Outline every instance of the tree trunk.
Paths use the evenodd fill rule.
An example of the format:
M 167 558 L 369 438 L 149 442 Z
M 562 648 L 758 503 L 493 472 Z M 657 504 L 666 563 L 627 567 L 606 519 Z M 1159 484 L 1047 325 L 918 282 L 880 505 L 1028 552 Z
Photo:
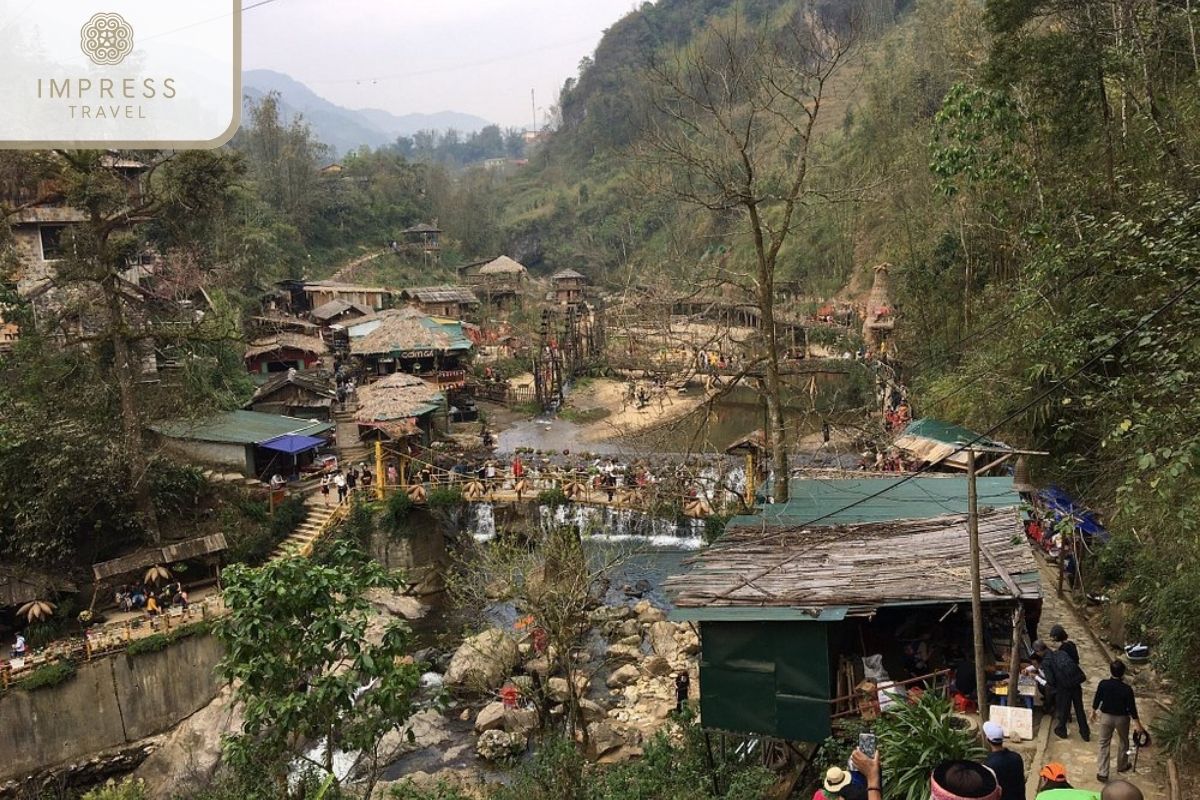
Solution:
M 114 360 L 114 373 L 118 386 L 121 414 L 122 432 L 130 482 L 139 516 L 151 542 L 156 545 L 161 544 L 161 533 L 151 491 L 141 425 L 141 419 L 137 403 L 137 376 L 139 367 L 136 363 L 128 335 L 122 297 L 114 275 L 102 283 L 109 314 L 109 331 Z
M 770 450 L 773 475 L 771 494 L 775 503 L 787 502 L 789 494 L 789 468 L 780 371 L 778 338 L 776 334 L 774 312 L 774 264 L 760 258 L 757 284 L 759 297 L 761 332 L 765 346 L 765 397 L 767 404 L 767 428 L 764 432 Z

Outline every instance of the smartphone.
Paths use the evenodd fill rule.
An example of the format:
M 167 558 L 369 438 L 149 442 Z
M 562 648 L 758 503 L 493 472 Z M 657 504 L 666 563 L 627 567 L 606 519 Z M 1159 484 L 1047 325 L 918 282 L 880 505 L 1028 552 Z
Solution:
M 859 737 L 858 749 L 869 758 L 874 758 L 877 750 L 876 734 L 872 733 L 861 733 Z

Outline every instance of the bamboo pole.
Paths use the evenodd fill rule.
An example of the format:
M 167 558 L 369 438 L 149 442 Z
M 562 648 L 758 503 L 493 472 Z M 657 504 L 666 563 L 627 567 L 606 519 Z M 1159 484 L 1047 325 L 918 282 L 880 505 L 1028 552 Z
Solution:
M 981 722 L 988 722 L 989 701 L 983 661 L 984 651 L 983 618 L 982 614 L 980 550 L 978 523 L 978 509 L 975 450 L 968 448 L 966 452 L 967 456 L 968 490 L 968 527 L 970 555 L 972 602 L 972 617 L 974 640 L 974 655 L 977 698 Z

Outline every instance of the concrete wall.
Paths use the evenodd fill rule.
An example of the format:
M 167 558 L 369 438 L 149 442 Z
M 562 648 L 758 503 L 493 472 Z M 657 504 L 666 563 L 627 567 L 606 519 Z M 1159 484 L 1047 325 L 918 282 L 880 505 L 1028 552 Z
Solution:
M 254 477 L 252 449 L 243 444 L 210 442 L 164 437 L 158 437 L 164 450 L 192 463 L 219 467 L 240 473 L 247 477 Z
M 0 782 L 111 748 L 122 747 L 137 740 L 167 730 L 209 703 L 221 688 L 214 670 L 224 651 L 214 636 L 195 636 L 181 640 L 158 652 L 132 656 L 121 654 L 80 664 L 76 676 L 62 685 L 30 692 L 15 688 L 0 697 L 0 777 Z

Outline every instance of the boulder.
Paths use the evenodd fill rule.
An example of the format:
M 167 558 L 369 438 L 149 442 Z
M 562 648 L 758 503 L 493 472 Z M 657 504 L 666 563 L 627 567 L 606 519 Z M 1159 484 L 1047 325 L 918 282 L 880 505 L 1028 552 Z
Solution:
M 627 606 L 622 605 L 614 606 L 605 605 L 597 608 L 589 613 L 589 621 L 595 624 L 602 624 L 608 622 L 619 622 L 628 618 L 634 616 L 634 612 Z
M 642 656 L 641 648 L 625 644 L 616 644 L 609 646 L 606 652 L 607 660 L 618 662 L 632 662 L 640 660 Z
M 700 651 L 700 640 L 698 635 L 694 629 L 689 625 L 677 626 L 675 638 L 681 652 L 687 655 L 697 655 Z
M 444 676 L 444 684 L 449 687 L 460 687 L 475 691 L 484 691 L 498 688 L 503 682 L 518 661 L 517 642 L 499 628 L 493 628 L 469 638 L 457 649 Z
M 641 631 L 637 619 L 626 619 L 618 624 L 613 634 L 618 638 L 622 638 L 632 636 L 638 636 L 640 639 Z
M 597 763 L 606 765 L 623 763 L 643 755 L 644 751 L 642 747 L 620 746 L 614 750 L 598 758 Z
M 653 604 L 648 599 L 641 599 L 632 607 L 632 611 L 635 616 L 639 616 L 653 608 Z
M 648 675 L 655 677 L 662 677 L 667 675 L 673 670 L 670 664 L 664 657 L 655 655 L 648 658 L 642 664 L 642 670 Z
M 680 657 L 680 649 L 675 637 L 676 626 L 668 621 L 659 621 L 651 624 L 647 635 L 654 653 L 664 658 L 671 663 L 675 663 Z
M 551 673 L 553 666 L 548 658 L 541 656 L 525 662 L 523 669 L 531 675 L 536 674 L 544 678 Z
M 423 618 L 427 612 L 429 607 L 422 603 L 418 598 L 405 594 L 399 594 L 390 590 L 377 588 L 368 591 L 367 598 L 371 603 L 385 610 L 394 617 L 399 617 L 409 621 Z
M 598 704 L 588 699 L 581 699 L 579 702 L 579 708 L 582 719 L 585 723 L 589 723 L 605 719 L 607 714 L 604 708 Z
M 667 616 L 665 612 L 658 608 L 651 606 L 651 607 L 639 613 L 636 620 L 641 624 L 651 624 L 666 620 Z
M 447 719 L 434 709 L 427 709 L 410 716 L 402 726 L 386 733 L 381 739 L 377 750 L 383 756 L 394 759 L 411 752 L 440 745 L 453 739 L 454 735 Z M 467 718 L 469 720 L 469 711 L 465 711 Z
M 241 707 L 234 704 L 232 687 L 226 685 L 210 703 L 183 721 L 169 733 L 162 745 L 143 762 L 134 773 L 134 777 L 145 781 L 146 796 L 150 798 L 173 798 L 181 791 L 189 793 L 198 792 L 209 785 L 222 761 L 222 737 L 227 733 L 240 732 L 242 724 Z
M 505 727 L 505 720 L 506 710 L 503 703 L 497 701 L 488 704 L 481 709 L 475 718 L 474 729 L 476 733 L 482 733 L 486 731 Z
M 618 640 L 617 644 L 636 648 L 640 649 L 642 642 L 641 636 L 638 634 L 627 636 L 625 636 Z
M 569 695 L 569 686 L 567 680 L 561 677 L 552 677 L 546 683 L 546 691 L 550 699 L 556 702 L 567 702 Z M 590 688 L 590 680 L 584 675 L 577 674 L 574 678 L 577 698 L 585 696 Z
M 609 676 L 605 684 L 610 688 L 618 688 L 628 686 L 637 682 L 640 676 L 640 673 L 637 667 L 631 664 L 626 664 L 613 671 Z
M 538 712 L 534 709 L 507 709 L 503 715 L 503 729 L 512 734 L 527 736 L 538 727 Z
M 625 740 L 611 723 L 606 721 L 599 721 L 587 725 L 588 746 L 590 758 L 597 759 L 625 745 Z
M 486 761 L 500 761 L 517 757 L 525 750 L 526 744 L 525 736 L 497 729 L 486 731 L 480 735 L 476 745 L 476 753 Z

